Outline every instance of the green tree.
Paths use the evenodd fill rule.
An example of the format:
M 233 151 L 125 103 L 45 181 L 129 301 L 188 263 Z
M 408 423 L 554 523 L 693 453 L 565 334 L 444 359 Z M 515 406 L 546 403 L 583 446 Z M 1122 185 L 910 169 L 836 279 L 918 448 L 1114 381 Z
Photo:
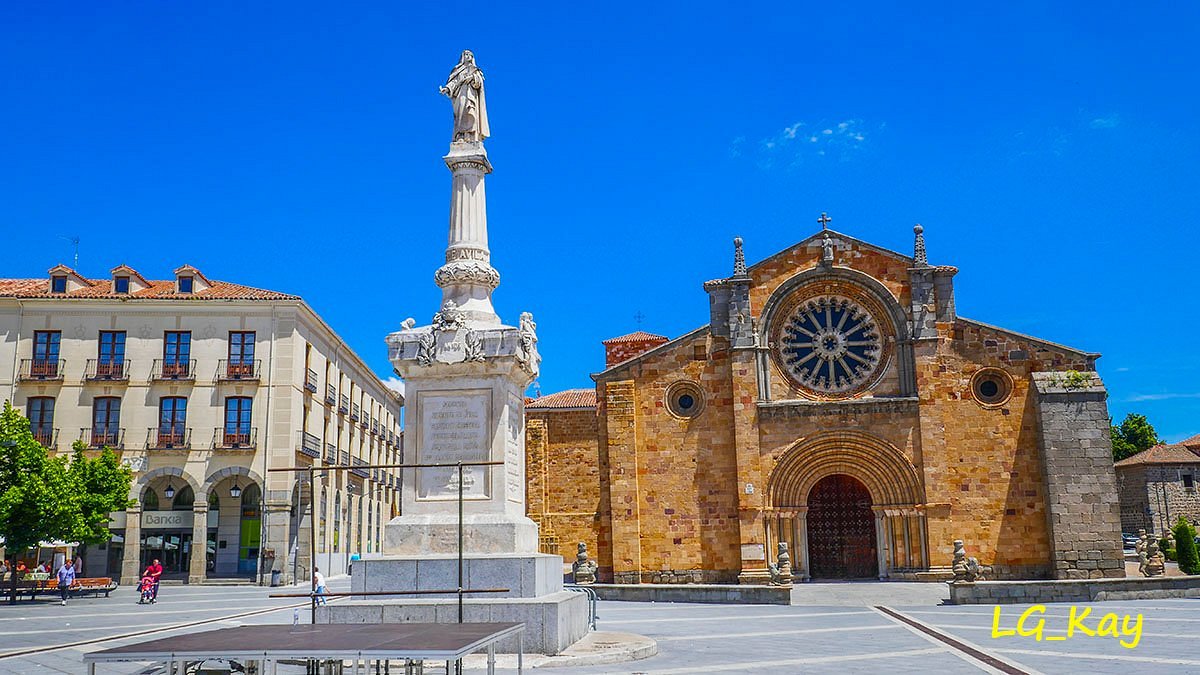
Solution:
M 1185 574 L 1191 575 L 1200 574 L 1200 558 L 1195 541 L 1196 531 L 1184 517 L 1180 517 L 1173 530 L 1176 549 L 1175 556 L 1181 571 Z
M 105 447 L 99 456 L 93 459 L 84 454 L 85 445 L 80 440 L 73 443 L 73 454 L 67 473 L 71 488 L 79 501 L 69 540 L 87 544 L 98 544 L 109 540 L 112 536 L 108 526 L 111 512 L 125 510 L 131 503 L 129 493 L 132 481 L 132 471 L 127 467 L 123 466 L 111 448 Z
M 1114 461 L 1119 461 L 1152 447 L 1160 442 L 1154 428 L 1144 415 L 1129 413 L 1120 425 L 1110 425 L 1113 457 Z
M 10 562 L 10 568 L 14 569 L 17 556 L 43 540 L 64 539 L 71 535 L 78 519 L 78 499 L 72 492 L 65 457 L 50 458 L 47 451 L 32 435 L 29 422 L 6 401 L 0 417 L 0 531 Z M 11 575 L 10 604 L 16 601 L 16 573 Z

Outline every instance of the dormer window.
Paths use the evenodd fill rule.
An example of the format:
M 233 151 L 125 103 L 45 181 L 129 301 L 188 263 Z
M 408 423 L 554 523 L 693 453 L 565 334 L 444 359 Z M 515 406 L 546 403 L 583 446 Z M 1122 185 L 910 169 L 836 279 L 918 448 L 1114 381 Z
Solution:
M 194 284 L 194 278 L 191 276 L 180 276 L 178 279 L 178 293 L 187 293 L 189 294 L 193 292 Z
M 118 294 L 128 294 L 130 291 L 130 277 L 126 276 L 118 276 L 114 278 L 114 292 Z
M 51 277 L 51 293 L 67 293 L 67 277 L 64 275 L 56 275 Z

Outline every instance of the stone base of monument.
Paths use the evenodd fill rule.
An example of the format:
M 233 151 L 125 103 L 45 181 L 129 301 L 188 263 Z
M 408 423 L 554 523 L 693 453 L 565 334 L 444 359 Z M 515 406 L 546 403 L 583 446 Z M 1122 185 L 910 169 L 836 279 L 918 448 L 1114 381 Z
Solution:
M 463 557 L 463 587 L 480 589 L 507 588 L 508 592 L 465 595 L 463 622 L 522 622 L 527 627 L 523 637 L 523 649 L 530 653 L 558 654 L 588 634 L 589 602 L 584 594 L 563 590 L 562 558 L 556 555 L 522 553 L 518 554 L 470 554 Z M 453 589 L 458 587 L 457 555 L 392 556 L 377 555 L 354 562 L 350 592 L 429 590 Z M 458 621 L 457 594 L 397 596 L 393 600 L 370 596 L 318 607 L 318 623 L 392 623 L 425 622 L 452 623 Z M 501 652 L 516 652 L 516 639 L 499 644 Z
M 428 554 L 456 554 L 458 549 L 458 533 L 459 523 L 457 513 L 450 512 L 399 516 L 388 523 L 385 532 L 384 550 L 395 556 L 424 556 Z M 536 551 L 538 544 L 538 525 L 526 517 L 515 517 L 501 513 L 466 514 L 462 525 L 465 551 Z

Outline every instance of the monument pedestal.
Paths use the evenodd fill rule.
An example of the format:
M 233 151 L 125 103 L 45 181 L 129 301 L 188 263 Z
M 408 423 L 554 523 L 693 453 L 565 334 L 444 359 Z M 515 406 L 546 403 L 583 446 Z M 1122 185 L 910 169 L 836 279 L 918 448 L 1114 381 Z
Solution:
M 456 514 L 434 513 L 399 516 L 385 526 L 384 551 L 399 556 L 417 556 L 427 554 L 457 554 L 458 519 Z M 526 517 L 515 518 L 501 514 L 473 514 L 463 518 L 464 551 L 481 552 L 537 551 L 539 534 L 537 524 Z

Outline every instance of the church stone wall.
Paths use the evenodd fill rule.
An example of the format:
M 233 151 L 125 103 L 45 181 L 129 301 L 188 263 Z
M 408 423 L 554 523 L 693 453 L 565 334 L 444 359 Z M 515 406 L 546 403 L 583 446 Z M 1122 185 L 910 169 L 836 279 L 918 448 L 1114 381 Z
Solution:
M 613 567 L 615 582 L 709 582 L 734 580 L 740 568 L 736 481 L 732 480 L 737 468 L 733 451 L 728 351 L 710 353 L 707 332 L 680 342 L 629 365 L 620 376 L 631 380 L 604 383 L 611 404 L 613 385 L 619 386 L 620 396 L 632 395 L 633 405 L 622 414 L 632 414 L 634 429 L 620 429 L 623 434 L 636 435 L 636 443 L 607 443 L 609 465 L 627 472 L 612 475 L 613 537 L 636 535 L 637 556 L 629 555 L 629 541 L 619 546 L 627 554 L 614 556 Z M 703 412 L 692 418 L 679 418 L 669 411 L 666 399 L 668 386 L 682 380 L 697 383 L 705 396 Z M 609 430 L 614 427 L 610 411 Z M 639 521 L 630 524 L 636 512 Z M 628 485 L 632 477 L 637 487 Z
M 1116 479 L 1113 467 L 1106 391 L 1094 373 L 1087 373 L 1087 382 L 1077 385 L 1065 381 L 1066 373 L 1040 372 L 1033 377 L 1037 393 L 1040 448 L 1047 487 L 1048 519 L 1055 579 L 1124 577 L 1124 563 L 1120 531 L 1120 511 Z
M 527 410 L 526 445 L 526 514 L 538 524 L 543 552 L 559 555 L 568 563 L 575 560 L 577 543 L 585 542 L 593 559 L 599 550 L 601 471 L 598 448 L 598 417 L 595 409 Z
M 1193 481 L 1200 476 L 1200 460 L 1195 464 L 1158 464 L 1138 465 L 1115 468 L 1120 498 L 1122 532 L 1136 533 L 1139 528 L 1161 535 L 1182 517 L 1194 524 L 1200 523 L 1200 491 L 1194 485 L 1190 488 L 1184 486 L 1181 476 L 1188 474 L 1193 476 Z

